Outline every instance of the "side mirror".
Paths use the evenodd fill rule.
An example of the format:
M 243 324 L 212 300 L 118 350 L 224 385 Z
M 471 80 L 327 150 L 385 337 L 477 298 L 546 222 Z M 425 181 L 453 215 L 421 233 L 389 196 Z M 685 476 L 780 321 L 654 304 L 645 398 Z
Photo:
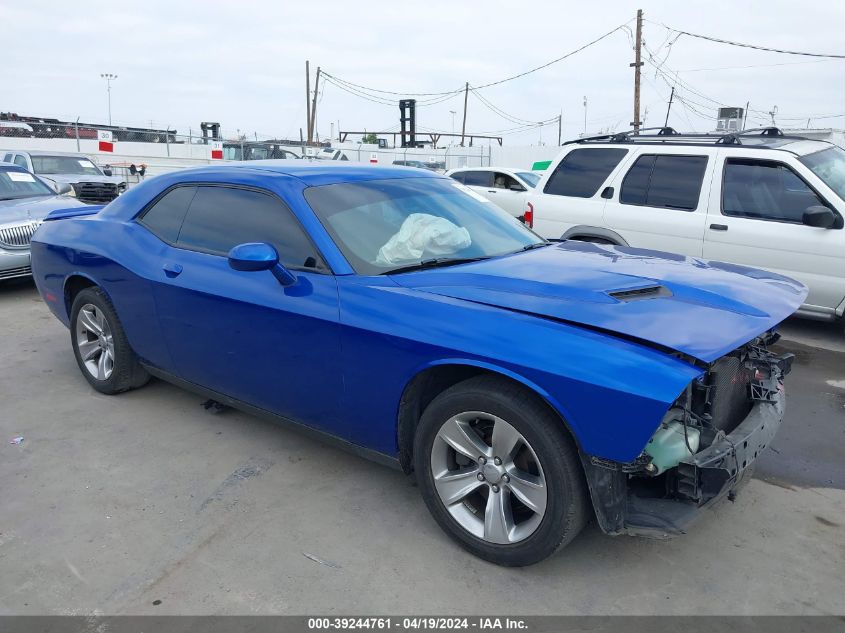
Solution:
M 105 176 L 109 176 L 109 177 L 113 175 L 113 172 L 111 168 L 107 166 L 103 168 L 103 172 Z
M 65 195 L 73 191 L 73 189 L 71 185 L 67 183 L 55 183 L 55 189 L 58 195 Z
M 239 271 L 252 272 L 270 270 L 282 286 L 292 286 L 296 281 L 296 277 L 279 262 L 278 253 L 272 245 L 265 243 L 245 243 L 233 247 L 228 254 L 228 263 L 231 268 Z
M 815 205 L 806 209 L 803 215 L 802 221 L 804 225 L 821 228 L 828 229 L 832 228 L 836 224 L 837 216 L 832 210 L 827 207 L 819 205 Z
M 511 184 L 509 187 L 510 190 L 517 192 L 522 192 L 526 191 L 525 187 L 519 184 Z

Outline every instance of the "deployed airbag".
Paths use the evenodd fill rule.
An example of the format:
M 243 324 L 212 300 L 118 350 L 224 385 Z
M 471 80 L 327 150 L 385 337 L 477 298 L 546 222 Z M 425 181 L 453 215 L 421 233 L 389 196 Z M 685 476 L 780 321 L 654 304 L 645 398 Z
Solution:
M 471 245 L 471 238 L 467 230 L 442 217 L 424 213 L 413 213 L 406 218 L 398 231 L 379 250 L 376 263 L 380 265 L 390 265 L 407 262 L 419 261 L 424 254 L 436 257 L 452 254 Z

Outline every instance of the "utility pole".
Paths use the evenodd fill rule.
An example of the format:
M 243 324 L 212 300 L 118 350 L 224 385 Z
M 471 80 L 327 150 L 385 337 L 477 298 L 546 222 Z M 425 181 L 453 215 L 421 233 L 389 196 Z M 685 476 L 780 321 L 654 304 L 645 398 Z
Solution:
M 465 91 L 465 96 L 463 118 L 461 140 L 460 146 L 463 147 L 465 139 L 466 120 L 467 112 L 468 90 L 468 82 L 466 82 Z
M 558 146 L 561 146 L 562 134 L 562 110 L 558 118 Z
M 635 69 L 634 78 L 634 119 L 631 124 L 635 133 L 638 133 L 641 124 L 640 117 L 640 91 L 641 69 L 643 63 L 641 60 L 642 36 L 642 23 L 643 11 L 639 9 L 636 16 L 635 61 L 629 65 Z
M 311 128 L 312 130 L 311 121 L 310 96 L 310 73 L 309 62 L 307 59 L 305 63 L 306 77 L 306 136 L 309 143 L 311 139 Z
M 668 127 L 668 120 L 673 100 L 675 88 L 676 87 L 672 86 L 666 114 L 664 125 L 664 127 Z
M 311 110 L 311 128 L 309 134 L 309 142 L 311 142 L 316 132 L 316 120 L 317 98 L 319 86 L 320 71 L 320 67 L 318 66 L 315 79 L 315 86 Z
M 747 101 L 743 119 L 742 130 L 745 130 L 746 126 L 748 113 L 750 105 L 750 101 Z

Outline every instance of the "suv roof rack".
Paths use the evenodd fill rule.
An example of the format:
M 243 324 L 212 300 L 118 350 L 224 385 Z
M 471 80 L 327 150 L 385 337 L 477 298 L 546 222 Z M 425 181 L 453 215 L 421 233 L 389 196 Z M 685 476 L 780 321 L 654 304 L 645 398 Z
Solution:
M 566 141 L 563 145 L 574 144 L 603 143 L 697 144 L 707 144 L 742 145 L 742 137 L 751 137 L 759 139 L 807 140 L 807 137 L 800 136 L 786 135 L 778 127 L 770 126 L 720 134 L 687 134 L 678 132 L 670 127 L 654 127 L 592 136 Z M 751 146 L 764 147 L 758 142 Z M 641 133 L 655 131 L 654 135 Z
M 717 143 L 728 144 L 741 144 L 739 137 L 749 135 L 756 132 L 755 136 L 766 137 L 786 137 L 778 127 L 769 126 L 767 127 L 753 128 L 723 135 Z
M 650 138 L 657 136 L 680 136 L 682 135 L 671 127 L 650 127 L 648 128 L 642 128 L 638 131 L 632 129 L 627 131 L 611 133 L 580 138 L 564 142 L 563 145 L 595 141 L 620 142 L 626 142 L 640 135 L 640 132 L 657 130 L 657 134 L 647 135 L 642 135 Z

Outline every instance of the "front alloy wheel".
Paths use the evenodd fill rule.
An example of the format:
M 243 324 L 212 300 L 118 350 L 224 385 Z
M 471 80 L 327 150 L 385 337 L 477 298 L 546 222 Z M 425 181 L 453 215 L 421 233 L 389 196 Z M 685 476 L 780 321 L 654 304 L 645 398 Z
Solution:
M 423 412 L 416 430 L 413 448 L 414 468 L 424 501 L 440 527 L 466 549 L 480 557 L 500 565 L 521 566 L 538 562 L 572 540 L 582 528 L 590 514 L 582 465 L 576 448 L 561 419 L 533 392 L 503 377 L 483 375 L 466 380 L 447 389 L 433 399 Z
M 445 422 L 437 434 L 431 453 L 431 467 L 435 488 L 444 506 L 459 525 L 473 535 L 490 543 L 507 544 L 522 541 L 535 531 L 543 519 L 547 503 L 547 489 L 544 473 L 536 454 L 523 435 L 503 419 L 488 413 L 471 411 L 454 416 Z

